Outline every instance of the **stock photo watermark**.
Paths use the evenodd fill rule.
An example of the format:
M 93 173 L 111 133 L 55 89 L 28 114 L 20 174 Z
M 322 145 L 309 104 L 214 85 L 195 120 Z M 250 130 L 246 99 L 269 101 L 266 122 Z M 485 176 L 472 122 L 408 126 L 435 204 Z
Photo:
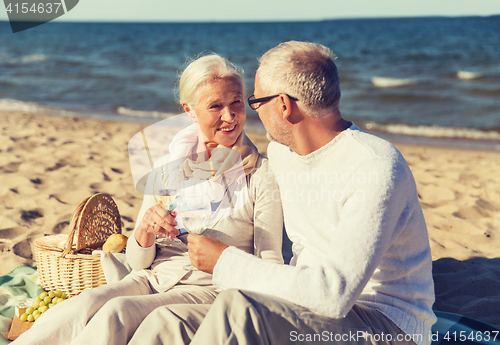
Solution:
M 287 184 L 291 187 L 281 194 L 279 190 L 266 190 L 265 197 L 269 198 L 273 201 L 280 201 L 295 202 L 303 204 L 311 205 L 328 202 L 340 202 L 349 198 L 354 201 L 361 202 L 366 200 L 367 196 L 364 188 L 358 188 L 369 185 L 374 186 L 381 183 L 378 172 L 347 171 L 342 173 L 333 172 L 329 173 L 324 172 L 318 173 L 307 168 L 307 171 L 297 172 L 290 171 L 286 173 L 280 173 L 266 172 L 265 174 L 253 176 L 256 184 L 269 184 L 274 181 Z
M 318 172 L 308 167 L 306 171 L 279 173 L 268 171 L 262 174 L 255 174 L 252 178 L 255 185 L 262 185 L 269 186 L 275 183 L 283 183 L 291 187 L 282 194 L 278 189 L 272 188 L 264 190 L 263 197 L 269 200 L 277 202 L 293 202 L 310 205 L 321 204 L 327 202 L 341 202 L 349 199 L 354 202 L 365 202 L 368 197 L 365 191 L 366 187 L 373 188 L 384 182 L 377 171 L 346 170 L 342 172 Z M 198 154 L 204 155 L 203 151 L 191 156 L 187 154 L 189 150 L 180 155 L 176 152 L 183 145 L 173 145 L 178 148 L 171 152 L 173 142 L 182 142 L 175 138 L 182 133 L 185 138 L 189 126 L 193 126 L 193 122 L 187 114 L 179 114 L 151 125 L 135 135 L 129 142 L 129 156 L 132 174 L 137 191 L 144 194 L 153 194 L 147 187 L 147 181 L 158 166 L 159 161 L 172 167 L 179 167 L 170 172 L 173 177 L 179 169 L 185 171 L 185 161 L 195 161 Z M 229 200 L 241 200 L 243 205 L 246 197 L 238 199 L 236 191 L 242 191 L 240 187 L 233 190 L 221 184 L 222 191 L 230 192 Z M 237 171 L 233 168 L 224 181 L 235 181 L 244 177 L 243 169 L 239 172 L 239 176 L 233 176 Z M 188 180 L 194 184 L 197 179 L 189 178 Z M 197 133 L 191 133 L 195 138 Z M 241 156 L 238 162 L 241 166 Z
M 329 331 L 324 331 L 320 333 L 301 333 L 294 331 L 290 331 L 290 341 L 295 342 L 299 341 L 304 342 L 323 342 L 327 343 L 342 342 L 358 342 L 364 340 L 374 343 L 407 342 L 412 341 L 416 343 L 422 342 L 426 336 L 430 342 L 449 343 L 465 343 L 486 341 L 484 342 L 496 341 L 500 332 L 496 331 L 459 331 L 431 332 L 426 335 L 420 334 L 399 334 L 395 335 L 383 333 L 371 333 L 359 330 L 360 331 L 351 331 L 344 333 L 337 333 Z
M 78 4 L 79 0 L 4 0 L 5 9 L 8 16 L 12 31 L 14 33 L 20 32 L 43 24 L 62 16 L 73 9 Z
M 377 333 L 373 334 L 365 331 L 350 331 L 346 333 L 336 333 L 329 331 L 324 331 L 320 333 L 300 333 L 296 331 L 290 331 L 290 341 L 295 342 L 299 341 L 314 342 L 336 343 L 339 342 L 353 342 L 368 341 L 374 343 L 384 342 L 387 343 L 395 341 L 396 342 L 409 342 L 407 341 L 421 342 L 424 337 L 420 334 L 413 335 L 405 334 L 399 334 L 395 335 L 382 333 Z

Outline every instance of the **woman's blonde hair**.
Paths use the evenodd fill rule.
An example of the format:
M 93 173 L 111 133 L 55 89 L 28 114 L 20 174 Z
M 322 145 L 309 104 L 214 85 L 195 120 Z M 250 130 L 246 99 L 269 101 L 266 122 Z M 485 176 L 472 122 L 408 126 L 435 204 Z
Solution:
M 243 73 L 244 73 L 243 69 L 235 65 L 225 58 L 215 53 L 210 53 L 210 54 L 199 57 L 191 61 L 181 74 L 178 84 L 179 85 L 178 100 L 181 105 L 186 103 L 192 110 L 197 102 L 197 92 L 199 88 L 209 82 L 226 78 L 233 78 L 242 84 L 243 93 L 245 93 L 245 85 Z

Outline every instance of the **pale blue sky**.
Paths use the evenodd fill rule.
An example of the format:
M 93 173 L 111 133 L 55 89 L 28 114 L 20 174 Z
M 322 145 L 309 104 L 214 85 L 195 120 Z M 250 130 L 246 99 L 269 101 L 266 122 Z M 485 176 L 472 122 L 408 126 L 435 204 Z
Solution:
M 183 0 L 179 1 L 159 0 L 80 0 L 77 6 L 70 12 L 56 20 L 61 21 L 235 21 L 314 20 L 344 18 L 427 16 L 437 15 L 452 16 L 500 14 L 500 0 L 366 0 L 257 0 L 244 2 L 233 0 Z M 0 4 L 0 19 L 7 20 L 7 15 L 4 7 Z

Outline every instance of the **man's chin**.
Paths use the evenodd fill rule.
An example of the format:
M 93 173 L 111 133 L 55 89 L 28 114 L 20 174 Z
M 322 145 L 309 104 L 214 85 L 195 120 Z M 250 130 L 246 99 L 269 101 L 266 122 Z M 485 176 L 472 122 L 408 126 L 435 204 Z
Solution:
M 282 139 L 277 139 L 269 134 L 269 132 L 266 132 L 266 137 L 269 141 L 278 143 L 279 144 L 289 147 L 290 147 L 289 142 Z
M 269 141 L 273 141 L 277 142 L 276 141 L 269 133 L 270 132 L 266 132 L 266 137 Z

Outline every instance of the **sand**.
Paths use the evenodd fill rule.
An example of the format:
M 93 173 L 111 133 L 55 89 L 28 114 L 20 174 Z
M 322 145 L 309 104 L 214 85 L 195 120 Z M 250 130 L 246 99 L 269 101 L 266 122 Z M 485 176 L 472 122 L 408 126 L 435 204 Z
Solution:
M 433 309 L 466 315 L 500 327 L 500 238 L 500 181 L 498 177 L 498 168 L 500 164 L 500 151 L 461 150 L 448 148 L 424 147 L 412 147 L 395 143 L 406 159 L 414 175 L 421 204 L 427 224 L 433 263 L 433 273 L 435 285 L 436 299 Z
M 113 197 L 120 211 L 124 234 L 130 236 L 143 196 L 134 189 L 128 157 L 127 145 L 130 138 L 148 125 L 135 123 L 66 118 L 5 112 L 0 115 L 0 276 L 21 265 L 36 265 L 33 259 L 33 240 L 46 234 L 67 233 L 69 220 L 76 206 L 85 198 L 97 192 L 107 193 Z M 407 160 L 415 177 L 422 207 L 427 222 L 433 261 L 436 296 L 435 309 L 463 314 L 500 327 L 500 296 L 500 207 L 500 183 L 497 170 L 500 165 L 500 152 L 467 150 L 425 146 L 412 146 L 395 143 Z M 254 141 L 261 152 L 265 154 L 268 143 L 264 135 L 247 131 L 247 135 Z

